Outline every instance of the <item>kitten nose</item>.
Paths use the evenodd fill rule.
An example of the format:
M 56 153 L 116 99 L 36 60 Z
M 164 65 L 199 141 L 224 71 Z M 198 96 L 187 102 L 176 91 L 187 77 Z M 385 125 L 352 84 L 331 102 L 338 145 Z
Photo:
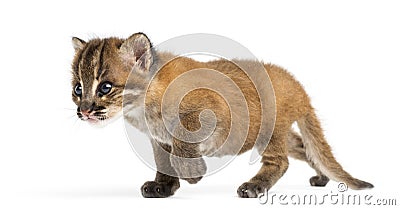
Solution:
M 91 110 L 81 110 L 82 115 L 86 116 L 87 118 L 90 114 Z
M 95 105 L 94 103 L 82 102 L 80 109 L 81 113 L 85 116 L 89 116 L 90 114 L 93 110 Z

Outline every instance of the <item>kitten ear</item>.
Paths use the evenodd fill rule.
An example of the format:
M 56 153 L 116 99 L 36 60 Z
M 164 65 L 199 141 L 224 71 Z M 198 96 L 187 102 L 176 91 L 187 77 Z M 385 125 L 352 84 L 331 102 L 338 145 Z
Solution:
M 73 37 L 72 39 L 72 43 L 75 50 L 76 51 L 82 50 L 86 44 L 86 42 L 76 37 Z
M 144 72 L 149 71 L 151 65 L 153 60 L 152 52 L 151 50 L 152 46 L 150 41 L 148 37 L 143 33 L 135 33 L 125 40 L 119 49 L 120 53 L 121 59 L 128 64 L 129 67 L 134 68 L 139 68 L 136 69 Z

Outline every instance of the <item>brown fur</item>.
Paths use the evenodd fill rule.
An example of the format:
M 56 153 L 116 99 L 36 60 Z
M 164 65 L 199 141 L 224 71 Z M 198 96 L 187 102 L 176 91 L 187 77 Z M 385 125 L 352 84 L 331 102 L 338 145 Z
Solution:
M 303 88 L 288 72 L 279 67 L 267 63 L 265 66 L 275 91 L 277 115 L 273 135 L 262 158 L 263 165 L 258 174 L 239 188 L 238 192 L 241 197 L 254 197 L 259 193 L 273 186 L 280 177 L 284 174 L 288 167 L 288 155 L 307 162 L 315 169 L 318 175 L 309 179 L 312 186 L 324 186 L 328 181 L 327 175 L 332 179 L 345 182 L 353 189 L 359 189 L 373 187 L 370 184 L 356 179 L 343 170 L 333 157 L 329 146 L 324 139 L 319 123 L 316 118 L 308 97 Z M 179 75 L 193 69 L 206 68 L 215 70 L 229 76 L 240 88 L 243 92 L 249 105 L 250 117 L 250 128 L 246 141 L 241 149 L 240 153 L 247 151 L 253 147 L 260 127 L 260 102 L 257 96 L 255 88 L 245 74 L 235 65 L 228 61 L 222 60 L 204 63 L 188 58 L 177 58 L 166 65 L 160 70 L 157 78 L 162 78 L 151 83 L 149 92 L 154 93 L 146 100 L 146 106 L 155 106 L 157 111 L 160 112 L 160 100 L 169 84 Z M 198 118 L 200 111 L 204 109 L 212 109 L 217 116 L 218 120 L 217 128 L 222 127 L 221 131 L 227 131 L 219 134 L 218 138 L 213 138 L 213 141 L 221 141 L 215 145 L 216 149 L 221 146 L 230 131 L 229 126 L 231 118 L 229 108 L 222 98 L 211 90 L 205 89 L 190 92 L 180 104 L 180 115 L 194 114 L 191 118 L 181 118 L 181 123 L 187 126 L 188 130 L 197 130 L 200 126 Z M 291 131 L 291 125 L 297 121 L 304 136 L 308 141 L 302 142 L 300 136 Z M 197 152 L 198 148 L 187 151 L 185 155 L 190 156 Z M 325 171 L 325 175 L 320 171 Z
M 125 94 L 125 118 L 134 126 L 144 132 L 148 133 L 153 142 L 156 164 L 160 171 L 167 171 L 167 174 L 157 173 L 155 181 L 145 183 L 142 188 L 142 194 L 146 197 L 166 197 L 172 195 L 179 187 L 179 181 L 176 176 L 186 180 L 190 183 L 195 183 L 200 180 L 207 168 L 201 156 L 215 156 L 232 155 L 245 152 L 254 147 L 261 124 L 261 110 L 260 99 L 252 82 L 237 65 L 225 60 L 220 60 L 208 62 L 201 62 L 185 57 L 180 57 L 173 59 L 174 55 L 167 53 L 153 51 L 148 47 L 152 46 L 144 34 L 136 34 L 125 40 L 114 39 L 94 40 L 81 46 L 79 42 L 74 44 L 78 50 L 74 61 L 74 84 L 79 80 L 86 80 L 81 76 L 84 71 L 93 71 L 93 66 L 98 65 L 96 60 L 90 60 L 88 67 L 78 64 L 90 45 L 96 45 L 100 42 L 113 43 L 106 45 L 105 53 L 108 57 L 103 60 L 110 73 L 107 79 L 121 85 L 126 81 L 126 89 L 130 90 L 133 94 Z M 255 197 L 260 193 L 271 188 L 286 171 L 288 167 L 288 156 L 305 161 L 317 172 L 317 176 L 310 177 L 310 184 L 314 186 L 325 186 L 329 179 L 346 182 L 350 188 L 357 189 L 372 188 L 372 184 L 354 178 L 343 169 L 333 156 L 331 149 L 324 137 L 320 124 L 310 103 L 309 98 L 300 83 L 296 81 L 292 75 L 280 67 L 270 64 L 263 65 L 270 78 L 275 93 L 276 111 L 276 119 L 273 133 L 266 150 L 262 152 L 262 166 L 259 172 L 251 179 L 239 187 L 238 192 L 239 197 Z M 217 122 L 215 132 L 203 142 L 189 143 L 176 138 L 165 128 L 162 119 L 162 98 L 171 82 L 184 73 L 194 69 L 212 69 L 225 75 L 235 82 L 242 92 L 248 105 L 250 124 L 248 132 L 244 129 L 231 130 L 232 114 L 227 103 L 222 96 L 209 89 L 203 88 L 193 90 L 184 97 L 179 105 L 179 121 L 188 131 L 198 131 L 201 127 L 199 116 L 202 110 L 209 109 L 213 111 L 216 116 Z M 216 151 L 225 142 L 229 132 L 233 132 L 234 136 L 246 136 L 244 143 L 235 140 L 228 143 L 224 150 Z M 163 113 L 173 118 L 170 108 L 172 104 L 165 103 Z M 298 123 L 301 132 L 301 136 L 290 129 L 294 122 Z M 252 67 L 256 61 L 236 60 L 235 62 Z M 178 157 L 193 158 L 193 162 L 188 163 L 169 155 L 169 152 Z M 122 101 L 112 99 L 111 103 L 122 110 Z M 163 63 L 167 63 L 154 75 L 157 70 Z M 130 68 L 133 75 L 127 79 Z M 74 101 L 79 105 L 80 101 L 74 97 Z M 151 75 L 156 77 L 150 81 Z M 148 127 L 143 124 L 146 120 Z M 149 89 L 145 89 L 149 83 Z M 235 96 L 235 92 L 230 95 Z M 141 107 L 144 102 L 145 106 Z

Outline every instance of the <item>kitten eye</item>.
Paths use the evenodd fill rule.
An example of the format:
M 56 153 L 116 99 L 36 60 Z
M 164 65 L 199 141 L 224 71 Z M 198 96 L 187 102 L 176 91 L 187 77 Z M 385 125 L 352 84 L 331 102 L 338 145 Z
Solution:
M 74 88 L 74 92 L 77 96 L 81 96 L 82 94 L 82 87 L 80 83 L 79 83 L 77 84 L 76 84 Z
M 99 90 L 98 96 L 100 97 L 104 95 L 109 93 L 110 92 L 112 88 L 112 84 L 109 82 L 104 82 L 100 85 Z

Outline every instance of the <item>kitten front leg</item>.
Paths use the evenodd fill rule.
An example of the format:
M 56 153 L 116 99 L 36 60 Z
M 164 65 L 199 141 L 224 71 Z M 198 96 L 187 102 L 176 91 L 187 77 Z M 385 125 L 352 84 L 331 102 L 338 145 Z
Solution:
M 201 156 L 199 151 L 199 147 L 197 143 L 193 143 L 185 142 L 175 139 L 174 138 L 172 149 L 172 155 L 170 156 L 170 160 L 173 167 L 177 173 L 178 177 L 189 182 L 190 184 L 194 184 L 201 180 L 206 172 L 207 168 L 204 160 Z
M 173 195 L 180 186 L 179 180 L 175 171 L 171 165 L 170 159 L 171 147 L 167 145 L 156 142 L 156 140 L 152 140 L 152 144 L 157 170 L 156 176 L 154 181 L 145 182 L 141 188 L 142 196 L 148 198 L 163 198 L 168 197 Z

